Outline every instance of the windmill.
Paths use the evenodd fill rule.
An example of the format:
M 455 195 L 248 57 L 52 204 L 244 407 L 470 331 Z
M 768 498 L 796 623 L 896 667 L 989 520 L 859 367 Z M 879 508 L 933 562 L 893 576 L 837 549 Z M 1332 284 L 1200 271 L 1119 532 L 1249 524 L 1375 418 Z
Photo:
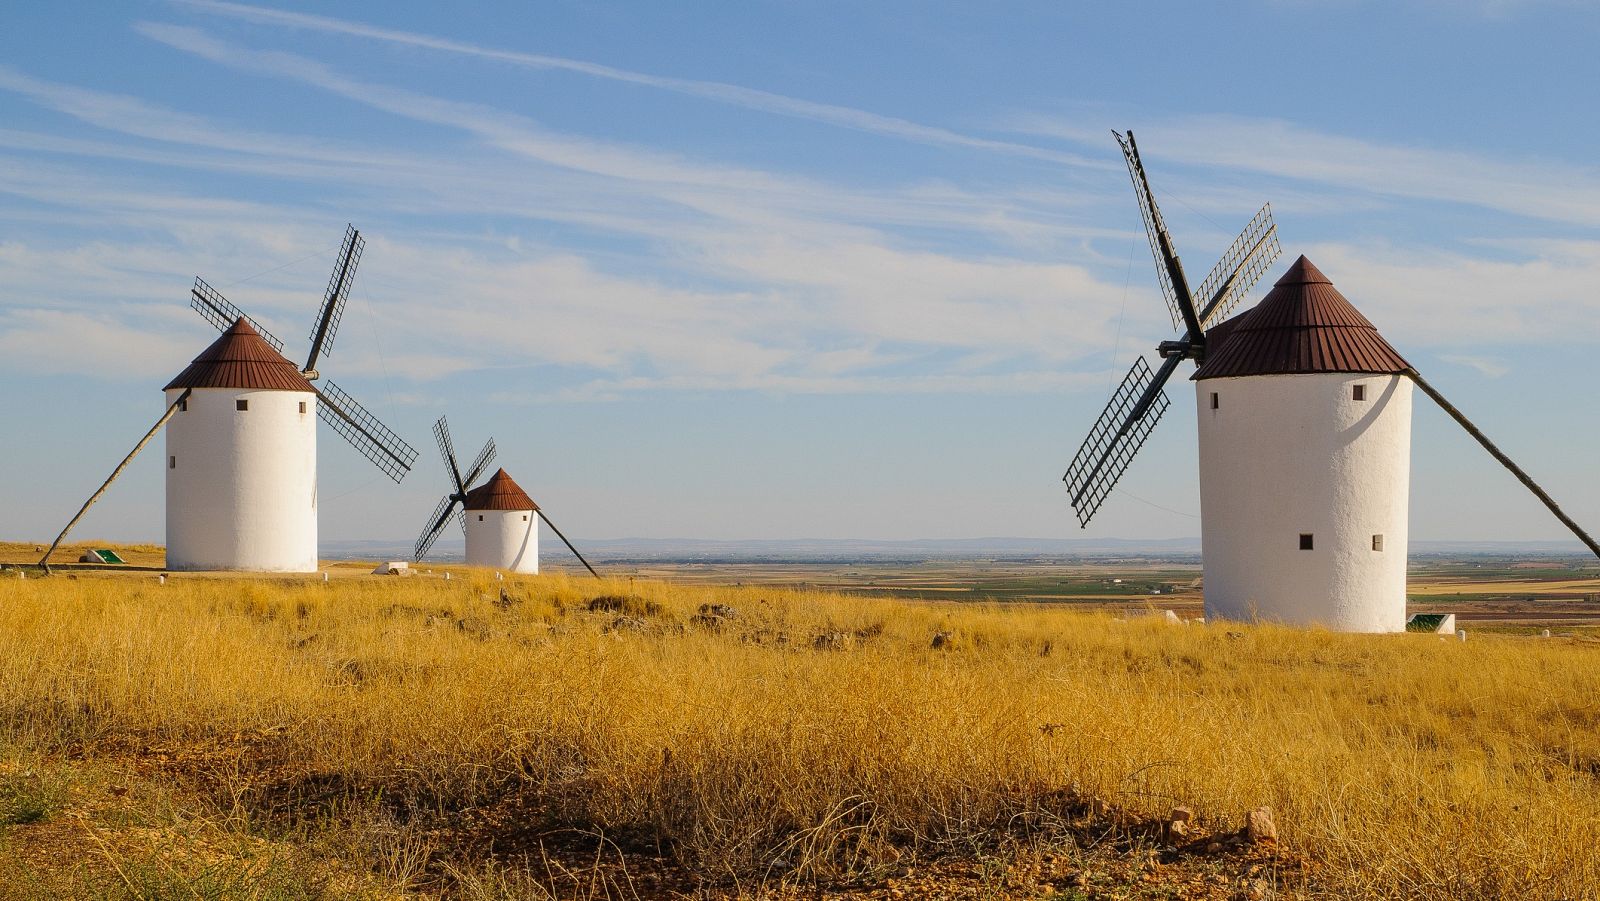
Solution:
M 493 438 L 488 440 L 464 476 L 457 462 L 446 418 L 441 416 L 434 426 L 434 435 L 451 480 L 451 490 L 439 502 L 414 548 L 414 561 L 421 562 L 453 516 L 458 520 L 466 539 L 466 562 L 471 565 L 525 573 L 538 573 L 538 534 L 534 515 L 548 525 L 592 575 L 599 575 L 542 510 L 502 468 L 481 485 L 473 487 L 496 454 Z
M 1118 387 L 1064 475 L 1078 520 L 1085 528 L 1170 405 L 1162 388 L 1184 358 L 1195 360 L 1206 616 L 1271 620 L 1351 631 L 1397 631 L 1404 628 L 1412 385 L 1434 400 L 1543 502 L 1598 557 L 1600 548 L 1552 499 L 1417 372 L 1303 255 L 1255 307 L 1224 319 L 1280 252 L 1268 208 L 1264 207 L 1196 292 L 1191 292 L 1130 134 L 1116 135 L 1127 163 L 1170 313 L 1185 335 L 1157 345 L 1164 364 L 1153 374 L 1141 356 Z
M 303 367 L 282 356 L 283 342 L 197 276 L 189 305 L 223 333 L 165 388 L 167 406 L 164 414 L 66 526 L 51 551 L 164 425 L 167 439 L 167 564 L 169 568 L 304 572 L 317 568 L 317 496 L 315 422 L 318 416 L 397 483 L 413 465 L 418 453 L 331 380 L 318 389 L 318 361 L 330 352 L 365 244 L 358 231 L 349 226 L 310 335 L 310 351 Z

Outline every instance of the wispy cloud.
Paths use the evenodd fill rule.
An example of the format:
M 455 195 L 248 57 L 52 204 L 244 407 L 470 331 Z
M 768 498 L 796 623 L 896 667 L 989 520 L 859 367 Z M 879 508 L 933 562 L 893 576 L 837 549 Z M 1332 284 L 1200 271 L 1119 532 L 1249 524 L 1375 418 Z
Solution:
M 1108 163 L 1053 149 L 971 135 L 850 107 L 817 102 L 728 83 L 654 75 L 566 57 L 505 50 L 418 33 L 389 29 L 342 19 L 213 0 L 177 0 L 183 7 L 251 22 L 348 36 L 542 70 L 557 70 L 620 83 L 663 90 L 751 110 L 812 121 L 925 144 L 987 151 L 1067 165 L 1107 169 Z
M 1500 159 L 1465 151 L 1379 142 L 1315 130 L 1286 120 L 1211 115 L 1158 121 L 1139 128 L 1141 146 L 1153 160 L 1176 160 L 1190 165 L 1266 174 L 1288 180 L 1366 192 L 1373 195 L 1476 206 L 1533 219 L 1587 226 L 1600 225 L 1600 170 L 1544 159 Z M 1093 134 L 1076 120 L 1032 115 L 1015 121 L 1021 131 L 1087 141 Z
M 1459 354 L 1442 354 L 1438 357 L 1443 361 L 1475 369 L 1481 374 L 1490 378 L 1501 378 L 1510 372 L 1510 367 L 1503 361 L 1493 358 Z

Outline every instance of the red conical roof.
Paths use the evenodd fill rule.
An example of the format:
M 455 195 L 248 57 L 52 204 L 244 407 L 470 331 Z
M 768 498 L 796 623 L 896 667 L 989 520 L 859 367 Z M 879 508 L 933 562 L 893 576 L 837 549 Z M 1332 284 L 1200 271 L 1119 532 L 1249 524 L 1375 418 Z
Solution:
M 507 473 L 502 467 L 484 484 L 467 492 L 464 503 L 464 510 L 512 510 L 535 511 L 540 508 Z
M 1296 260 L 1257 306 L 1208 330 L 1207 358 L 1191 378 L 1198 379 L 1274 374 L 1337 373 L 1403 373 L 1411 367 L 1378 332 L 1303 254 Z
M 314 388 L 295 365 L 274 349 L 241 317 L 162 390 L 200 388 L 233 388 L 314 392 Z

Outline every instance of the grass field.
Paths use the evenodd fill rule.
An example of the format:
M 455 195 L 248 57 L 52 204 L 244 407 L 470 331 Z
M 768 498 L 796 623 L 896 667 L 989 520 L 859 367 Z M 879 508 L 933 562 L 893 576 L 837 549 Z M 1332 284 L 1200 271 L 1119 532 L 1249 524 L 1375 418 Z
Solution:
M 578 897 L 1199 897 L 1580 898 L 1600 892 L 1600 642 L 1506 637 L 1348 636 L 1221 624 L 1184 627 L 1055 605 L 989 605 L 877 599 L 763 586 L 725 587 L 553 576 L 503 581 L 458 571 L 456 578 L 228 579 L 77 574 L 0 581 L 0 898 Z M 1246 810 L 1270 805 L 1281 833 L 1276 844 L 1242 845 L 1232 838 Z M 1195 812 L 1191 833 L 1179 838 L 1163 825 L 1178 805 Z

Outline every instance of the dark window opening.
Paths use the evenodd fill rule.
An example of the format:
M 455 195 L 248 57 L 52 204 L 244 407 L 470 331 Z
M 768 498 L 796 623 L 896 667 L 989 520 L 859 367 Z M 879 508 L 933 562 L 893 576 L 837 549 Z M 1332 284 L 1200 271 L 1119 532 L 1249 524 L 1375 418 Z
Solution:
M 186 412 L 188 408 L 188 400 L 189 399 L 185 398 L 178 401 L 178 408 L 179 412 Z
M 480 514 L 477 518 L 480 522 L 484 521 L 484 516 Z
M 1357 384 L 1352 387 L 1352 399 L 1355 401 L 1364 401 L 1366 398 L 1365 385 Z
M 301 401 L 298 406 L 299 413 L 304 414 L 307 412 L 307 402 Z
M 1299 549 L 1304 550 L 1313 550 L 1313 535 L 1310 533 L 1301 533 L 1299 536 Z
M 522 517 L 523 522 L 524 521 L 528 521 L 529 517 L 526 513 Z
M 1382 551 L 1384 548 L 1384 536 L 1381 534 L 1374 534 L 1372 537 L 1372 551 Z
M 1219 394 L 1213 391 L 1210 395 L 1210 408 L 1214 410 L 1219 409 Z
M 248 411 L 248 400 L 242 399 L 238 399 L 236 402 L 236 411 Z
M 175 469 L 175 456 L 169 456 L 169 469 Z

